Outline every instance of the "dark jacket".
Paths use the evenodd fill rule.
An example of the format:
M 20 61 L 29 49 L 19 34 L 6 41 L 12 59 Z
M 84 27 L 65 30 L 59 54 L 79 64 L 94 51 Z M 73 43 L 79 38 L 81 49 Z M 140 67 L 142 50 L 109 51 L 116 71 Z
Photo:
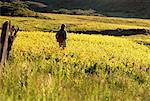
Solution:
M 66 40 L 67 35 L 65 30 L 60 29 L 56 34 L 57 43 L 58 42 L 64 42 L 62 41 Z

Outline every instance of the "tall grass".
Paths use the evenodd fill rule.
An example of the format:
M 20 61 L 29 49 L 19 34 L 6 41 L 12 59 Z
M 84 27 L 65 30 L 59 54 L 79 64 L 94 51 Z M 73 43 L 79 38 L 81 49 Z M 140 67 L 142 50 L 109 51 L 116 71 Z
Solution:
M 17 37 L 14 43 L 9 60 L 4 70 L 3 77 L 2 81 L 0 85 L 0 101 L 7 101 L 17 100 L 26 101 L 71 101 L 114 101 L 118 100 L 123 101 L 148 101 L 150 96 L 150 80 L 149 76 L 150 72 L 149 68 L 150 66 L 150 52 L 149 48 L 143 45 L 140 45 L 127 39 L 110 36 L 86 35 L 75 35 L 72 33 L 68 33 L 67 46 L 65 50 L 60 49 L 56 42 L 54 33 L 34 32 L 19 32 Z

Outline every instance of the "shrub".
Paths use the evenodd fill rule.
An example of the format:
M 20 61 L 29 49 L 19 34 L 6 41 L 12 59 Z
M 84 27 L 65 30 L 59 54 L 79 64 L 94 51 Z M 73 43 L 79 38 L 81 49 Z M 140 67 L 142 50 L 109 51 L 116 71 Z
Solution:
M 63 14 L 78 15 L 89 15 L 100 16 L 104 16 L 96 12 L 96 10 L 91 9 L 87 10 L 77 9 L 70 10 L 66 9 L 58 9 L 60 10 L 55 10 L 51 11 L 54 13 Z

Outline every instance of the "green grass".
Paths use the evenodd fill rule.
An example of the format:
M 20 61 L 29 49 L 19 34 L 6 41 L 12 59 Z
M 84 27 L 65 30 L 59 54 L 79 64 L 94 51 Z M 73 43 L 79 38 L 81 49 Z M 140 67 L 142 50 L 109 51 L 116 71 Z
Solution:
M 51 14 L 42 14 L 44 15 L 50 18 L 51 19 L 38 19 L 34 18 L 16 17 L 8 17 L 0 16 L 0 24 L 4 23 L 4 21 L 11 20 L 13 24 L 19 27 L 21 29 L 19 30 L 30 31 L 57 31 L 62 23 L 67 25 L 67 30 L 73 31 L 84 30 L 84 31 L 91 30 L 96 30 L 96 31 L 112 29 L 119 29 L 117 28 L 125 29 L 142 28 L 149 29 L 150 27 L 150 20 L 134 19 L 115 18 L 106 17 L 102 17 L 86 16 L 81 16 L 69 15 Z

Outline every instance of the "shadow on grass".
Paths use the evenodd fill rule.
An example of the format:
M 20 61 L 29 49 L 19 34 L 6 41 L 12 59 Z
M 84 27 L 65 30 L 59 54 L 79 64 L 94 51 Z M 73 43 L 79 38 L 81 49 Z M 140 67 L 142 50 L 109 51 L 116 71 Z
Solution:
M 100 34 L 105 35 L 120 36 L 125 36 L 134 35 L 143 34 L 147 35 L 145 34 L 150 34 L 150 31 L 145 29 L 116 29 L 114 30 L 108 30 L 96 31 L 92 30 L 94 31 L 90 30 L 92 31 L 68 31 L 69 33 L 84 34 Z

